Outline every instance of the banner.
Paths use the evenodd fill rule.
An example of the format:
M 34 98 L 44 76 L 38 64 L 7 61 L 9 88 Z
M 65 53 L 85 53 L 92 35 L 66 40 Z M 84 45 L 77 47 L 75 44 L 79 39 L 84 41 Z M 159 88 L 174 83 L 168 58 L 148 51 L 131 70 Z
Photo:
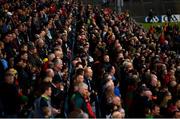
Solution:
M 150 22 L 152 23 L 163 22 L 168 22 L 168 18 L 167 15 L 162 15 L 160 16 L 154 16 L 151 20 Z M 180 14 L 176 14 L 178 15 L 172 15 L 171 17 L 171 21 L 169 22 L 180 22 Z M 145 22 L 148 22 L 148 16 L 145 17 Z

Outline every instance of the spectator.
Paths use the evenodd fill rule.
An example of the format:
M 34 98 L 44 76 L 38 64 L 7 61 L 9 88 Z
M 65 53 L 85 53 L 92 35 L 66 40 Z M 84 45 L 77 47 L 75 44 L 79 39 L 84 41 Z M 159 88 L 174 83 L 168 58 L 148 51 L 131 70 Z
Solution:
M 95 116 L 93 112 L 92 113 L 92 109 L 90 105 L 88 104 L 87 106 L 86 101 L 87 99 L 88 101 L 88 97 L 85 97 L 89 95 L 88 92 L 89 94 L 88 90 L 88 86 L 84 83 L 80 83 L 78 88 L 78 92 L 73 94 L 71 98 L 71 103 L 73 108 L 71 109 L 77 109 L 75 108 L 79 109 L 79 108 L 83 110 L 84 110 L 84 112 L 88 113 L 89 116 L 94 118 Z
M 51 106 L 50 97 L 52 92 L 51 89 L 51 85 L 50 87 L 49 83 L 44 83 L 42 86 L 42 94 L 34 103 L 34 113 L 33 117 L 52 117 L 60 113 L 60 110 L 58 110 L 54 108 Z
M 17 117 L 18 107 L 18 98 L 19 98 L 18 94 L 18 90 L 14 83 L 16 82 L 14 82 L 14 78 L 15 78 L 13 73 L 9 71 L 11 70 L 9 69 L 8 69 L 5 74 L 3 82 L 1 85 L 0 92 L 1 90 L 0 96 L 3 106 L 4 117 Z
M 153 26 L 147 31 L 132 18 L 127 10 L 117 13 L 109 8 L 105 8 L 99 9 L 99 7 L 88 4 L 86 6 L 78 1 L 72 0 L 36 0 L 32 1 L 28 0 L 23 0 L 9 1 L 5 0 L 1 3 L 0 10 L 0 93 L 0 105 L 1 115 L 5 117 L 27 117 L 28 113 L 32 111 L 33 103 L 41 99 L 44 100 L 38 103 L 42 103 L 43 108 L 37 117 L 58 117 L 62 118 L 71 117 L 90 117 L 94 118 L 111 117 L 150 117 L 178 117 L 178 101 L 180 89 L 179 80 L 180 63 L 179 60 L 179 42 L 180 32 L 177 24 L 173 25 L 167 23 L 162 26 Z M 61 112 L 54 116 L 50 106 L 59 109 Z M 42 93 L 39 88 L 45 83 L 50 83 Z M 105 0 L 104 5 L 106 7 L 109 1 Z M 78 109 L 71 109 L 71 107 L 78 107 Z M 22 97 L 27 97 L 27 100 L 23 100 Z M 49 98 L 44 99 L 43 95 Z M 80 90 L 79 85 L 83 86 Z M 68 105 L 72 103 L 76 104 Z

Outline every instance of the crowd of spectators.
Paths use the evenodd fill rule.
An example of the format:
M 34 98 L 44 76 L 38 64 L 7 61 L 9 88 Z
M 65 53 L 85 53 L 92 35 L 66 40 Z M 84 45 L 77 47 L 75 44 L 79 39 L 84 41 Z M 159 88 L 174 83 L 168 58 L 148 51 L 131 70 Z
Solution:
M 172 26 L 168 23 L 162 26 L 152 26 L 150 29 L 146 30 L 129 15 L 128 11 L 124 11 L 119 13 L 108 8 L 101 9 L 96 6 L 89 5 L 83 5 L 80 1 L 72 0 L 0 0 L 0 96 L 0 117 L 39 117 L 53 118 L 57 117 L 64 118 L 70 118 L 74 117 L 81 118 L 123 118 L 128 117 L 141 118 L 154 118 L 159 117 L 180 118 L 180 57 L 179 53 L 180 41 L 180 29 L 178 23 Z

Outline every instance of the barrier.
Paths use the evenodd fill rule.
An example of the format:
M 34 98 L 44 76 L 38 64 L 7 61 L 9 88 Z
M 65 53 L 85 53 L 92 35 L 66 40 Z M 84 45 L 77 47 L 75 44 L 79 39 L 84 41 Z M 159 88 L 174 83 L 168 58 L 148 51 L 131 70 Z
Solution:
M 164 22 L 168 22 L 168 18 L 167 15 L 163 15 L 159 16 L 154 16 L 150 21 L 151 23 Z M 171 17 L 171 21 L 169 22 L 180 22 L 180 14 L 176 14 L 178 15 L 172 15 Z M 146 21 L 144 22 L 148 22 L 148 16 L 146 16 L 144 20 Z

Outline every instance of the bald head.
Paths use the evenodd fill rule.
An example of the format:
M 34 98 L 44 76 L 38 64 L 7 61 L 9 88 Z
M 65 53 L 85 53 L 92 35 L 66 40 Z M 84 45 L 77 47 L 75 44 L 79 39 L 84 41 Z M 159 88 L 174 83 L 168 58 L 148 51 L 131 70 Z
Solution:
M 50 68 L 46 70 L 46 74 L 48 78 L 49 77 L 53 78 L 54 77 L 54 73 L 53 69 L 50 69 Z
M 91 67 L 87 67 L 84 69 L 84 73 L 85 77 L 86 77 L 91 79 L 93 75 L 93 71 L 92 71 Z

